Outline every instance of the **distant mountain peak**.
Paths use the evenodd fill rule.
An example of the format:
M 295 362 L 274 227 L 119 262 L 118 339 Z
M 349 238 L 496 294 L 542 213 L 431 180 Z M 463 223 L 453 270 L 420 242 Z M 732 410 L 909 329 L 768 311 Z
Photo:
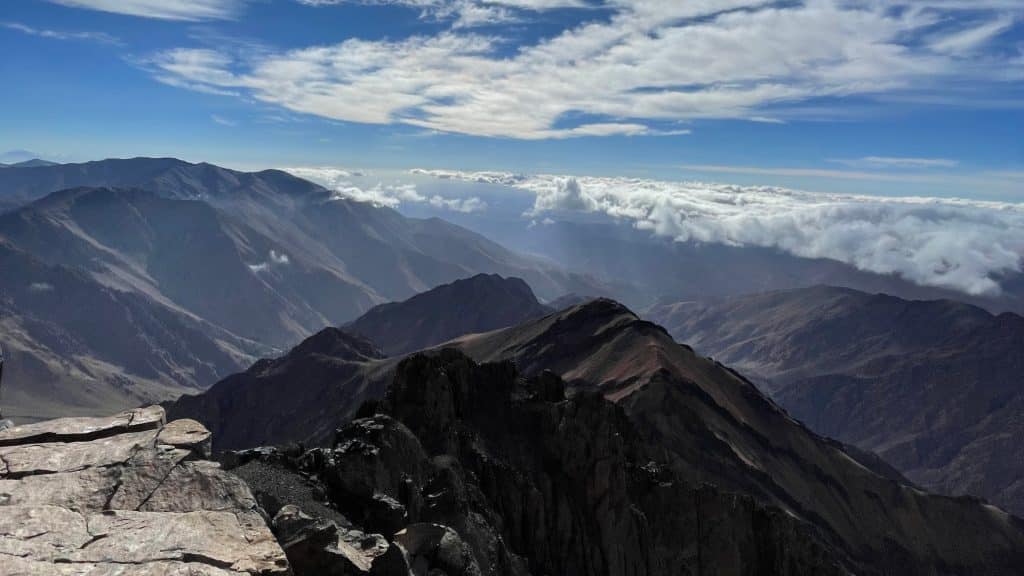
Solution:
M 183 199 L 217 199 L 232 200 L 240 196 L 248 196 L 266 203 L 272 203 L 286 198 L 308 197 L 312 199 L 322 199 L 330 196 L 330 192 L 321 186 L 280 171 L 244 172 L 229 169 L 206 163 L 192 163 L 175 158 L 136 157 L 132 158 L 115 158 L 81 163 L 53 164 L 40 161 L 28 166 L 32 170 L 4 170 L 0 177 L 0 193 L 11 199 L 26 202 L 39 198 L 58 190 L 83 186 L 141 187 L 168 198 Z
M 365 338 L 334 327 L 328 327 L 307 338 L 287 354 L 288 358 L 297 358 L 315 355 L 329 356 L 354 361 L 360 361 L 383 358 L 384 356 L 380 349 L 369 340 Z
M 38 167 L 57 166 L 58 163 L 36 158 L 6 165 L 7 167 L 16 168 L 31 168 Z
M 571 307 L 566 311 L 566 315 L 611 316 L 628 315 L 634 318 L 638 318 L 636 314 L 625 305 L 613 299 L 604 297 L 599 297 L 581 303 Z
M 354 332 L 365 335 L 382 346 L 385 352 L 392 355 L 403 354 L 438 344 L 465 334 L 483 332 L 512 325 L 547 314 L 551 311 L 538 301 L 529 285 L 521 278 L 506 278 L 496 274 L 478 274 L 471 277 L 454 281 L 416 295 L 402 302 L 383 304 L 372 309 L 345 327 Z

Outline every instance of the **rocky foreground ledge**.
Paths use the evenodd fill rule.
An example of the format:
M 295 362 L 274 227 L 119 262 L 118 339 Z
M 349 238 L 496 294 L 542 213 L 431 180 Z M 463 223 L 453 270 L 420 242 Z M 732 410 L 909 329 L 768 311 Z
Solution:
M 150 406 L 105 418 L 64 418 L 0 431 L 0 575 L 87 575 L 220 576 L 290 574 L 287 559 L 264 520 L 247 484 L 209 461 L 211 435 L 200 423 L 190 420 L 165 421 L 164 409 Z

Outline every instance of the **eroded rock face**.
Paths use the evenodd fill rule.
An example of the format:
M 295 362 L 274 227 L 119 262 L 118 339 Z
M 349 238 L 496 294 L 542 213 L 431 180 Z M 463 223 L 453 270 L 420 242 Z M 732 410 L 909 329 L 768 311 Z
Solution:
M 774 575 L 847 575 L 842 555 L 785 513 L 747 498 L 689 484 L 657 461 L 661 455 L 642 441 L 622 408 L 595 394 L 565 395 L 565 384 L 551 372 L 523 380 L 511 363 L 477 364 L 457 351 L 448 350 L 432 355 L 417 355 L 402 362 L 385 400 L 359 411 L 362 416 L 339 429 L 332 449 L 316 448 L 297 455 L 271 449 L 252 450 L 236 460 L 251 459 L 235 469 L 252 484 L 260 499 L 282 504 L 273 525 L 298 576 L 329 574 L 324 563 L 343 556 L 352 574 L 389 574 L 369 569 L 367 551 L 401 550 L 407 576 L 520 576 L 551 574 L 579 576 Z M 363 534 L 361 555 L 342 545 L 344 534 Z M 322 511 L 307 516 L 290 504 L 299 502 Z M 339 516 L 325 522 L 324 509 Z
M 551 574 L 647 576 L 689 574 L 791 574 L 839 575 L 847 573 L 841 552 L 831 549 L 804 525 L 749 498 L 731 495 L 710 487 L 695 487 L 676 475 L 662 461 L 663 453 L 643 440 L 622 408 L 597 394 L 580 392 L 568 398 L 559 377 L 547 372 L 524 380 L 510 362 L 477 364 L 459 352 L 447 349 L 433 356 L 415 356 L 403 362 L 380 410 L 410 429 L 420 441 L 431 465 L 420 489 L 425 501 L 420 518 L 453 528 L 466 543 L 484 574 Z
M 274 517 L 273 528 L 284 548 L 297 575 L 338 576 L 360 575 L 379 576 L 408 576 L 409 568 L 400 548 L 390 543 L 381 534 L 368 534 L 356 529 L 339 527 L 334 521 L 311 517 L 294 505 L 285 505 Z
M 288 562 L 265 522 L 247 484 L 208 461 L 210 434 L 195 421 L 165 422 L 162 408 L 153 407 L 129 411 L 109 418 L 72 418 L 55 420 L 0 431 L 0 573 L 7 575 L 76 575 L 139 574 L 169 576 L 273 575 L 289 573 Z

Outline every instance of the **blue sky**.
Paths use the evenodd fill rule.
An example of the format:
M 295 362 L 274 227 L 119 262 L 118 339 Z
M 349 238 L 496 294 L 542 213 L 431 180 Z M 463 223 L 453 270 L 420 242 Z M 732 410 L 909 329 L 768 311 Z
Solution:
M 141 155 L 166 155 L 239 167 L 332 166 L 398 170 L 416 167 L 707 180 L 851 193 L 952 196 L 1024 202 L 1024 0 L 818 0 L 775 2 L 760 0 L 494 0 L 252 0 L 18 0 L 0 9 L 0 78 L 0 150 L 24 150 L 65 161 Z

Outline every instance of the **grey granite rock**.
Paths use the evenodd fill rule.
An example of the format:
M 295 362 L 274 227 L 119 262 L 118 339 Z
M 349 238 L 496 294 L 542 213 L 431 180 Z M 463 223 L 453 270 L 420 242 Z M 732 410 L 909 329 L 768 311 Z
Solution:
M 289 567 L 284 553 L 267 526 L 249 488 L 241 480 L 203 459 L 209 455 L 210 433 L 195 421 L 164 422 L 163 409 L 153 407 L 130 411 L 107 418 L 67 418 L 0 431 L 0 574 L 7 575 L 73 575 L 220 576 L 289 574 Z

